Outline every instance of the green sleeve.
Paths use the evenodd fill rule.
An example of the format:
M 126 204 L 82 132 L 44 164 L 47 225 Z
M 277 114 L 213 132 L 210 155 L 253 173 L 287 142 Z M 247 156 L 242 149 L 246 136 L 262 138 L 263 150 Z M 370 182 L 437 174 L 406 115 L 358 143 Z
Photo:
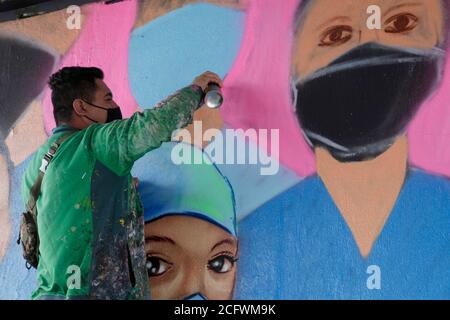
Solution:
M 96 158 L 111 170 L 121 177 L 129 173 L 135 161 L 150 151 L 157 148 L 164 142 L 170 141 L 172 137 L 172 133 L 176 130 L 184 127 L 192 122 L 194 111 L 200 107 L 203 94 L 202 88 L 193 85 L 182 89 L 159 104 L 155 108 L 136 113 L 129 119 L 116 121 L 106 124 L 92 126 L 91 147 Z

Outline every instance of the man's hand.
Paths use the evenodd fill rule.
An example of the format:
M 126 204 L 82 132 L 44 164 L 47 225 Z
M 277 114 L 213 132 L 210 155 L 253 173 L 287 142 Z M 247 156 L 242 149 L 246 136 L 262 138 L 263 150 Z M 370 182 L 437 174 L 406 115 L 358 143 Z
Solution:
M 223 82 L 219 76 L 212 72 L 208 71 L 195 78 L 192 84 L 197 85 L 203 89 L 204 92 L 207 88 L 208 84 L 212 82 L 217 83 L 221 87 L 223 86 Z
M 194 137 L 198 134 L 193 124 L 188 125 L 185 129 L 179 131 L 172 136 L 172 141 L 183 141 L 186 143 L 194 144 L 201 148 L 207 145 L 211 141 L 202 141 L 203 134 L 209 129 L 221 129 L 223 126 L 223 122 L 221 118 L 219 109 L 212 109 L 203 105 L 194 112 L 193 122 L 201 122 L 201 136 L 197 138 Z M 192 84 L 201 87 L 204 92 L 210 82 L 218 83 L 217 84 L 222 87 L 223 82 L 219 76 L 212 72 L 208 71 L 195 78 Z

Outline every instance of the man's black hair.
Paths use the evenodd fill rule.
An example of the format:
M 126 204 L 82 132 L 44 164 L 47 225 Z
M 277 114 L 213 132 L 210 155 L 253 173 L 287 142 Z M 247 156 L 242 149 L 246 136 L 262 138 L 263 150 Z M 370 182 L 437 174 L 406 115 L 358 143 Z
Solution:
M 48 83 L 52 91 L 51 97 L 53 106 L 53 114 L 57 125 L 68 122 L 70 121 L 73 111 L 73 100 L 80 98 L 90 102 L 91 102 L 97 87 L 95 81 L 97 79 L 103 80 L 104 74 L 101 69 L 94 67 L 64 67 L 51 76 Z

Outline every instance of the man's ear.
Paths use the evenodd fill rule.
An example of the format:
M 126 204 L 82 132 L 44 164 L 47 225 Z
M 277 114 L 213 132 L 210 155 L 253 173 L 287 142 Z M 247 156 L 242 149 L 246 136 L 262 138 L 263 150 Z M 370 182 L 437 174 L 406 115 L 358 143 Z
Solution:
M 73 102 L 73 109 L 74 111 L 78 116 L 82 116 L 87 114 L 87 111 L 84 102 L 80 99 L 75 99 Z

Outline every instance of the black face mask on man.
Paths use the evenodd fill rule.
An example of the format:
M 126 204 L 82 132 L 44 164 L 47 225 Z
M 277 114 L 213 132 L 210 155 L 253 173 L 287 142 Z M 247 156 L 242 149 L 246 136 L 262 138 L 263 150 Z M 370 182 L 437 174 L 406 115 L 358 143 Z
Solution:
M 347 52 L 323 68 L 318 70 L 309 76 L 293 83 L 296 112 L 300 124 L 308 141 L 312 147 L 320 146 L 326 148 L 334 158 L 342 162 L 370 160 L 378 156 L 388 149 L 405 130 L 423 102 L 427 99 L 437 86 L 441 77 L 444 62 L 445 51 L 439 48 L 425 49 L 414 49 L 384 46 L 376 43 L 366 43 Z
M 107 118 L 105 123 L 109 123 L 116 120 L 120 120 L 123 119 L 120 107 L 114 108 L 107 108 L 96 105 L 83 100 L 86 103 L 96 108 L 102 109 L 107 111 Z M 87 116 L 84 116 L 87 118 L 92 121 L 96 123 L 100 123 L 99 122 Z

